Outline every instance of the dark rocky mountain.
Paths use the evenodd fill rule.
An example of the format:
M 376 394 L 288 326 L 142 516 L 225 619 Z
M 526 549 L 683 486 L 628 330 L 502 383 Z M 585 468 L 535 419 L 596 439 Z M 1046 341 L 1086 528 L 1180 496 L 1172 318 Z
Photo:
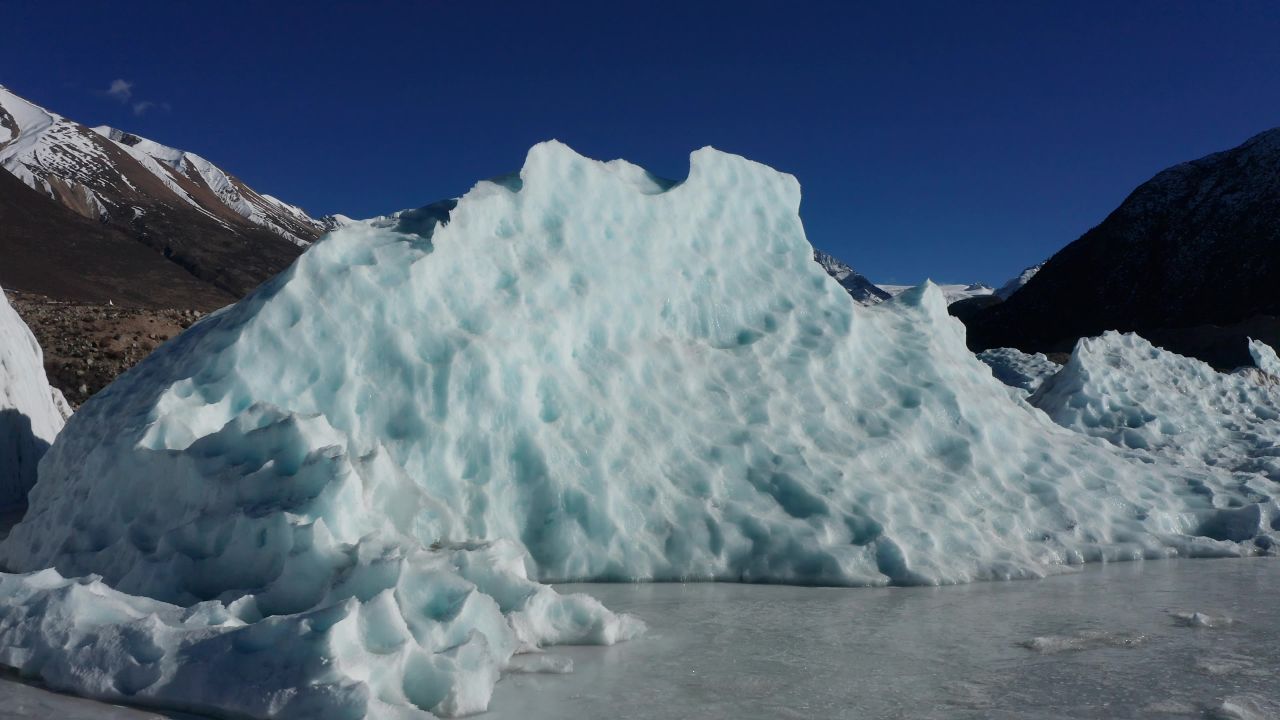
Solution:
M 970 345 L 976 350 L 1007 346 L 1030 352 L 1068 351 L 1077 339 L 1107 330 L 1135 331 L 1170 350 L 1198 357 L 1222 368 L 1249 364 L 1246 334 L 1273 344 L 1280 340 L 1280 162 L 1280 128 L 1253 137 L 1236 148 L 1167 169 L 1139 187 L 1100 224 L 1053 256 L 1022 288 L 1002 302 L 965 314 Z
M 1035 265 L 1028 267 L 1021 271 L 1019 275 L 1009 280 L 993 293 L 1002 300 L 1006 300 L 1013 294 L 1026 285 L 1039 271 L 1043 267 L 1044 263 L 1042 262 Z
M 306 246 L 324 232 L 326 226 L 295 207 L 258 192 L 201 157 L 111 128 L 90 128 L 48 111 L 0 87 L 0 176 L 0 203 L 10 217 L 21 217 L 21 224 L 0 224 L 0 245 L 6 256 L 0 267 L 0 285 L 69 300 L 108 299 L 146 306 L 206 307 L 242 295 L 287 266 Z

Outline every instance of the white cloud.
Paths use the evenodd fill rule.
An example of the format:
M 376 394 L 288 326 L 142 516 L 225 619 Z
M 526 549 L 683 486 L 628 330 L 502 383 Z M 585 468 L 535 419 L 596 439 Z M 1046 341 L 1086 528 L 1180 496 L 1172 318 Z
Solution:
M 133 82 L 118 78 L 112 81 L 109 87 L 104 94 L 118 100 L 122 103 L 127 103 L 132 96 L 133 92 Z
M 123 105 L 129 106 L 135 116 L 139 117 L 153 110 L 170 111 L 171 107 L 168 102 L 145 99 L 134 99 L 134 82 L 121 78 L 117 78 L 112 81 L 107 89 L 96 93 L 101 96 L 110 98 L 117 101 Z

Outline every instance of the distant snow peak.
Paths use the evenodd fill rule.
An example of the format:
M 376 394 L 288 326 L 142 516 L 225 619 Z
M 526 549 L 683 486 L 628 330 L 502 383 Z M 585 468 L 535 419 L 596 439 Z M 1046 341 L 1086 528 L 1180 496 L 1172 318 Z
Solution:
M 848 292 L 853 299 L 863 305 L 874 305 L 891 298 L 892 295 L 876 285 L 864 276 L 856 272 L 852 267 L 835 257 L 825 252 L 815 249 L 814 254 L 815 261 Z
M 358 221 L 345 215 L 336 213 L 322 216 L 317 219 L 320 224 L 326 232 L 357 223 Z
M 983 283 L 978 282 L 967 284 L 936 284 L 949 304 L 971 297 L 987 296 L 994 294 L 994 289 Z M 915 287 L 915 285 L 879 284 L 877 286 L 895 297 Z
M 1006 300 L 1012 295 L 1024 286 L 1036 275 L 1046 263 L 1042 262 L 1026 268 L 1017 276 L 1011 279 L 1001 286 L 995 293 L 1002 300 Z

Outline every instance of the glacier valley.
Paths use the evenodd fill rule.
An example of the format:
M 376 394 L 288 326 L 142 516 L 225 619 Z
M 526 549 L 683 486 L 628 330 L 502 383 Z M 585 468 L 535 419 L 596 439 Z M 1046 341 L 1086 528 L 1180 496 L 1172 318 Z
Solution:
M 1082 343 L 1063 370 L 1003 355 L 1023 385 L 1012 391 L 971 353 L 939 287 L 927 284 L 870 307 L 860 305 L 817 264 L 799 218 L 800 188 L 794 177 L 710 148 L 692 153 L 688 178 L 672 186 L 625 162 L 597 163 L 554 141 L 533 147 L 520 174 L 481 183 L 409 232 L 387 224 L 352 223 L 321 239 L 284 272 L 235 305 L 206 317 L 84 404 L 43 456 L 25 515 L 0 548 L 0 663 L 57 689 L 108 700 L 222 715 L 291 718 L 422 718 L 483 712 L 502 673 L 567 671 L 566 655 L 542 652 L 551 645 L 617 643 L 642 636 L 644 621 L 581 593 L 562 594 L 547 584 L 580 581 L 710 581 L 833 586 L 925 586 L 1057 576 L 1088 562 L 1268 554 L 1276 546 L 1280 489 L 1268 448 L 1280 414 L 1280 396 L 1266 371 L 1211 377 L 1129 335 Z M 1184 386 L 1147 383 L 1129 370 L 1141 364 L 1189 378 Z M 1225 434 L 1203 429 L 1225 417 L 1239 424 Z

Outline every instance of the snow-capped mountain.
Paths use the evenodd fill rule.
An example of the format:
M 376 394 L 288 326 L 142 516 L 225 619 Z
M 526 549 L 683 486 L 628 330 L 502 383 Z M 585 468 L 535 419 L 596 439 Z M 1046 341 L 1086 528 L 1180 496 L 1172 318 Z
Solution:
M 200 156 L 164 145 L 108 126 L 97 126 L 92 131 L 123 148 L 164 183 L 177 196 L 194 207 L 218 219 L 223 215 L 218 207 L 209 208 L 206 190 L 211 191 L 221 204 L 252 224 L 265 228 L 301 246 L 306 246 L 324 230 L 324 224 L 308 215 L 298 207 L 285 203 L 269 195 L 259 193 Z
M 983 283 L 978 282 L 969 284 L 942 284 L 937 286 L 942 290 L 948 304 L 974 297 L 990 296 L 996 292 L 993 288 Z M 877 286 L 892 296 L 896 296 L 917 286 L 913 285 L 879 284 Z
M 1068 351 L 1078 339 L 1113 329 L 1136 331 L 1163 348 L 1202 359 L 1224 369 L 1250 364 L 1247 339 L 1251 336 L 1272 344 L 1280 340 L 1280 155 L 1280 127 L 1258 134 L 1234 148 L 1166 169 L 1133 191 L 1105 220 L 1050 258 L 1026 287 L 968 320 L 972 348 L 1017 347 L 1025 351 Z
M 814 254 L 814 259 L 824 270 L 841 284 L 854 300 L 864 305 L 874 305 L 889 299 L 892 295 L 856 271 L 849 265 L 829 254 L 815 249 Z
M 995 293 L 1001 300 L 1005 300 L 1024 286 L 1044 267 L 1045 263 L 1043 262 L 1026 268 L 1017 276 L 1011 279 L 1001 286 Z
M 107 126 L 89 128 L 31 103 L 0 86 L 0 165 L 32 187 L 43 192 L 89 217 L 107 219 L 124 209 L 134 216 L 146 215 L 146 206 L 133 201 L 138 194 L 153 202 L 179 203 L 227 226 L 246 223 L 266 229 L 303 247 L 323 232 L 325 226 L 299 208 L 257 191 L 202 157 Z M 166 193 L 155 187 L 152 178 L 159 181 Z M 139 177 L 140 168 L 152 177 Z
M 31 188 L 84 217 L 119 228 L 199 278 L 235 294 L 241 294 L 289 264 L 299 252 L 326 231 L 326 225 L 292 205 L 252 189 L 231 174 L 200 156 L 109 127 L 90 128 L 24 99 L 0 85 L 0 166 Z
M 329 232 L 338 228 L 357 223 L 359 221 L 342 214 L 338 213 L 321 216 L 317 220 L 325 232 Z

